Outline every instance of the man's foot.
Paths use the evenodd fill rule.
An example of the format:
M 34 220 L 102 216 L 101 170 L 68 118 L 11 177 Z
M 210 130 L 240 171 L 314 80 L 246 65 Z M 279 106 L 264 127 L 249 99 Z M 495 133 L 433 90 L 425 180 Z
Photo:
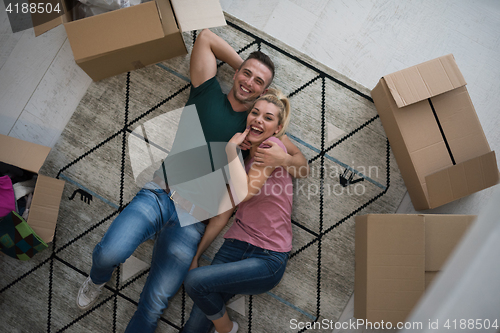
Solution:
M 80 288 L 78 293 L 77 300 L 77 305 L 80 309 L 84 310 L 90 308 L 95 302 L 100 294 L 105 283 L 98 285 L 94 284 L 89 275 Z
M 237 323 L 235 321 L 231 322 L 233 323 L 233 327 L 231 331 L 227 332 L 230 333 L 237 333 L 239 327 Z M 216 329 L 214 333 L 218 333 Z

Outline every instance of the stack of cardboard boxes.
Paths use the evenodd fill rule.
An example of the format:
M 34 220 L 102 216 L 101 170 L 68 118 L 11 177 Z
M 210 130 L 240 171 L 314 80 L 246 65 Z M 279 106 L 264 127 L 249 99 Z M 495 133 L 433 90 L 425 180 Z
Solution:
M 490 149 L 466 88 L 466 83 L 452 55 L 450 54 L 383 77 L 371 93 L 412 202 L 416 210 L 432 209 L 497 184 L 500 179 L 494 150 Z M 356 255 L 354 317 L 374 323 L 390 322 L 395 326 L 399 322 L 404 322 L 425 290 L 474 220 L 474 215 L 395 215 L 368 215 L 356 217 Z

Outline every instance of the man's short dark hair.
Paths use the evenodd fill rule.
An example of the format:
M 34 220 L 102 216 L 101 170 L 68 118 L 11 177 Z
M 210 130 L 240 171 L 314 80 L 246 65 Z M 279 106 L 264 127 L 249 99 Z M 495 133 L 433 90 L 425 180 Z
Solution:
M 260 62 L 266 66 L 271 72 L 272 73 L 271 80 L 267 85 L 268 87 L 273 80 L 275 72 L 275 68 L 274 64 L 268 55 L 260 51 L 254 51 L 247 57 L 240 67 L 240 70 L 245 63 L 245 62 L 251 59 L 254 59 Z

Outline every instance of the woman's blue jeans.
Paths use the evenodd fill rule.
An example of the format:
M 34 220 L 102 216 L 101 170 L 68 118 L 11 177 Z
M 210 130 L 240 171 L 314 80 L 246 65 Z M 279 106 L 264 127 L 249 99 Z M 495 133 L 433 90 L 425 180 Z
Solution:
M 158 320 L 167 306 L 169 300 L 178 290 L 187 274 L 198 244 L 205 230 L 205 226 L 202 222 L 181 227 L 179 223 L 178 214 L 189 214 L 181 209 L 176 209 L 174 204 L 166 192 L 160 189 L 141 189 L 130 203 L 115 219 L 101 240 L 93 250 L 93 261 L 90 275 L 93 282 L 99 284 L 109 281 L 115 268 L 129 257 L 141 243 L 156 236 L 149 275 L 142 291 L 137 309 L 127 327 L 126 332 L 155 332 Z
M 284 273 L 289 257 L 289 253 L 276 252 L 263 249 L 242 241 L 231 239 L 227 239 L 219 250 L 210 266 L 203 266 L 190 271 L 185 279 L 185 289 L 194 302 L 190 317 L 183 329 L 184 333 L 209 333 L 213 326 L 211 321 L 222 317 L 226 311 L 225 304 L 231 297 L 237 294 L 245 294 L 249 295 L 265 293 L 275 287 L 280 281 Z

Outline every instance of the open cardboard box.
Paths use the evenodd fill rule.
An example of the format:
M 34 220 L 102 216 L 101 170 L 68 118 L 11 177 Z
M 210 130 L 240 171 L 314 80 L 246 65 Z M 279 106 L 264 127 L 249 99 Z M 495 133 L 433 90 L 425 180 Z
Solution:
M 46 243 L 52 242 L 54 236 L 58 215 L 60 203 L 65 182 L 61 180 L 41 175 L 38 173 L 50 151 L 50 148 L 11 137 L 0 134 L 0 161 L 13 165 L 28 171 L 38 174 L 34 193 L 28 217 L 27 222 L 36 234 Z
M 354 318 L 363 319 L 372 323 L 390 322 L 395 326 L 399 322 L 404 322 L 411 311 L 439 271 L 475 219 L 475 215 L 424 215 L 416 214 L 412 215 L 396 214 L 376 214 L 372 215 L 355 216 L 355 277 L 354 300 Z
M 371 93 L 415 209 L 420 210 L 434 208 L 494 185 L 500 180 L 495 153 L 490 148 L 466 88 L 466 83 L 455 61 L 454 56 L 450 54 L 383 77 Z
M 182 36 L 182 32 L 225 25 L 226 23 L 220 4 L 218 0 L 156 0 L 82 19 L 75 21 L 71 21 L 71 11 L 67 11 L 69 5 L 63 1 L 64 15 L 43 23 L 34 14 L 33 21 L 34 29 L 37 36 L 59 25 L 64 24 L 76 63 L 95 81 L 160 62 L 181 55 L 187 54 L 187 50 Z

